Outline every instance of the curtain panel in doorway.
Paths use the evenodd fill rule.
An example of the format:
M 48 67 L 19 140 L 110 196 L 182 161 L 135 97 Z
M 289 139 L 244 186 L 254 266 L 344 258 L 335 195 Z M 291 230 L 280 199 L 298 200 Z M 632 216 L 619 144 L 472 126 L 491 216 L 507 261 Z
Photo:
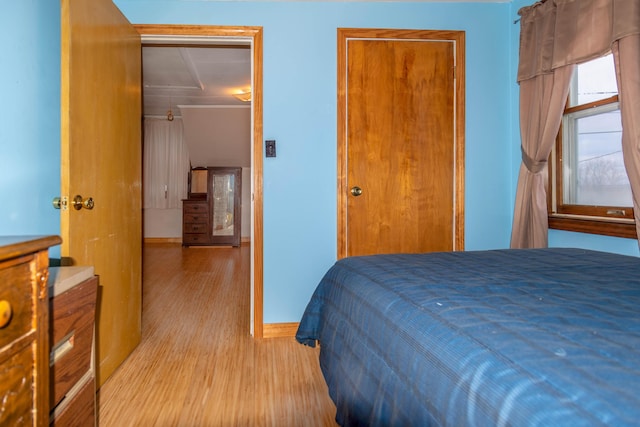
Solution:
M 188 149 L 183 139 L 183 127 L 182 120 L 178 118 L 172 121 L 164 119 L 145 118 L 144 123 L 144 208 L 167 209 L 181 209 L 181 200 L 187 197 L 187 183 L 190 164 Z

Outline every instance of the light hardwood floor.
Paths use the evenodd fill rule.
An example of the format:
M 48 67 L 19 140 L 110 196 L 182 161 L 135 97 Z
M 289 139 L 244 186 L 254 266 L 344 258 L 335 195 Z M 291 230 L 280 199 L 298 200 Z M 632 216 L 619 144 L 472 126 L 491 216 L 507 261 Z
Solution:
M 249 246 L 244 244 L 239 248 L 182 248 L 179 244 L 153 243 L 144 246 L 142 341 L 120 368 L 107 380 L 98 392 L 99 426 L 335 426 L 335 407 L 330 399 L 318 364 L 318 350 L 298 344 L 293 338 L 254 340 L 249 334 L 250 319 Z

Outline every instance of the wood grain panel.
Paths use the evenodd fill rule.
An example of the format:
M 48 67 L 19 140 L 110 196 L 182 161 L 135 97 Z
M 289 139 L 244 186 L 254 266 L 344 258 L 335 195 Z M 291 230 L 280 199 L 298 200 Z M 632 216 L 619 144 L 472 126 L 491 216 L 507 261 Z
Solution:
M 264 338 L 296 337 L 295 336 L 300 322 L 286 322 L 284 323 L 273 323 L 264 325 Z
M 21 351 L 15 354 L 11 358 L 4 360 L 0 360 L 0 424 L 9 426 L 12 425 L 34 425 L 33 413 L 35 394 L 32 389 L 33 379 L 33 369 L 34 351 L 31 346 L 27 346 Z
M 99 424 L 105 427 L 126 425 L 189 426 L 310 426 L 335 426 L 335 407 L 331 401 L 319 366 L 318 349 L 303 346 L 291 338 L 254 339 L 248 334 L 250 297 L 249 270 L 250 245 L 243 245 L 239 248 L 183 248 L 178 244 L 145 244 L 144 276 L 143 337 L 140 345 L 120 368 L 99 390 Z
M 141 251 L 142 241 L 141 166 L 141 54 L 140 37 L 111 0 L 62 0 L 62 83 L 61 87 L 62 121 L 62 146 L 61 192 L 72 200 L 75 195 L 94 198 L 95 206 L 92 210 L 61 209 L 62 256 L 72 258 L 75 265 L 91 265 L 100 277 L 101 291 L 97 312 L 97 377 L 100 384 L 111 374 L 139 343 L 141 324 Z
M 95 388 L 95 383 L 92 377 L 80 390 L 69 404 L 64 407 L 57 415 L 55 420 L 51 424 L 52 427 L 92 427 L 96 426 L 95 417 L 95 401 L 96 397 Z
M 32 255 L 0 263 L 0 283 L 4 284 L 0 290 L 0 299 L 10 303 L 12 313 L 7 324 L 0 331 L 0 348 L 3 348 L 15 340 L 33 330 L 36 326 L 33 321 L 33 311 L 35 307 L 32 300 L 33 294 L 32 283 L 24 279 L 31 276 L 29 261 L 33 259 Z
M 464 249 L 464 68 L 464 33 L 440 31 L 359 29 L 338 29 L 338 257 L 393 252 L 417 252 Z M 351 187 L 362 188 L 362 196 L 350 195 Z
M 6 260 L 20 256 L 26 253 L 35 252 L 39 251 L 46 247 L 56 246 L 60 244 L 61 240 L 59 236 L 21 236 L 0 236 L 0 259 L 4 259 Z
M 47 247 L 61 243 L 58 236 L 12 236 L 0 238 L 0 299 L 3 303 L 6 317 L 0 330 L 0 425 L 22 425 L 47 426 L 49 418 L 49 348 L 48 321 L 49 317 L 47 284 L 49 259 Z
M 52 349 L 56 351 L 64 345 L 69 344 L 51 366 L 51 382 L 50 407 L 54 408 L 91 367 L 92 345 L 94 336 L 95 308 L 98 283 L 98 277 L 93 277 L 50 300 L 51 328 L 50 332 Z

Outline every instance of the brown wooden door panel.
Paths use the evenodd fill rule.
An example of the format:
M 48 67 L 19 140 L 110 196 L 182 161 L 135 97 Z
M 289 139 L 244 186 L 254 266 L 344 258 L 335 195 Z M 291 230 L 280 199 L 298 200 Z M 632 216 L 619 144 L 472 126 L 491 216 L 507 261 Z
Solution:
M 61 5 L 61 66 L 62 83 L 61 88 L 62 133 L 61 192 L 72 200 L 76 195 L 94 199 L 94 208 L 77 210 L 72 207 L 61 210 L 62 256 L 71 258 L 76 265 L 92 265 L 101 279 L 97 310 L 97 380 L 101 385 L 138 344 L 141 336 L 141 212 L 141 50 L 139 34 L 110 0 L 62 0 Z
M 386 31 L 379 40 L 373 34 L 366 37 L 343 36 L 339 72 L 339 130 L 339 257 L 383 253 L 439 251 L 461 249 L 461 205 L 456 196 L 462 184 L 461 141 L 457 124 L 458 93 L 455 78 L 456 42 L 448 39 L 434 41 L 428 31 L 420 39 L 413 30 L 405 33 L 399 30 L 394 35 Z M 351 195 L 350 189 L 357 186 L 363 190 L 360 196 Z

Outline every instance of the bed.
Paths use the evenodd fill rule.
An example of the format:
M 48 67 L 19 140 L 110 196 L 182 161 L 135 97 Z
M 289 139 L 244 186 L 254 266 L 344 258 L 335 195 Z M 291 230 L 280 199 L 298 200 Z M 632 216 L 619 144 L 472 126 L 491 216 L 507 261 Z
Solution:
M 320 345 L 320 364 L 331 397 L 336 405 L 336 421 L 343 426 L 549 426 L 640 425 L 640 258 L 578 249 L 547 248 L 366 256 L 341 259 L 323 277 L 304 312 L 295 339 L 308 346 Z

